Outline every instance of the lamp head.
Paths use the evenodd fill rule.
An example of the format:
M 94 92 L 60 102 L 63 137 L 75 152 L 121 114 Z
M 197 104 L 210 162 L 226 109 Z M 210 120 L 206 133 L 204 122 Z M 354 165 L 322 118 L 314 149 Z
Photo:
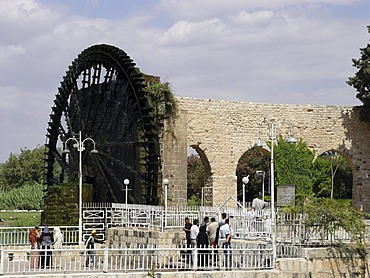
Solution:
M 257 141 L 254 145 L 256 147 L 263 147 L 263 143 L 261 139 L 259 137 Z
M 62 153 L 69 154 L 70 152 L 70 150 L 68 149 L 64 149 L 62 152 Z
M 92 154 L 98 154 L 99 153 L 98 150 L 94 149 L 89 152 Z
M 166 178 L 163 180 L 163 184 L 166 186 L 169 184 L 169 180 Z
M 126 186 L 129 185 L 130 182 L 129 179 L 124 179 L 124 181 L 123 181 Z
M 249 180 L 249 175 L 247 176 L 242 178 L 242 181 L 244 185 L 248 184 Z
M 286 140 L 286 142 L 291 143 L 297 143 L 298 141 L 292 134 L 290 135 L 289 136 Z

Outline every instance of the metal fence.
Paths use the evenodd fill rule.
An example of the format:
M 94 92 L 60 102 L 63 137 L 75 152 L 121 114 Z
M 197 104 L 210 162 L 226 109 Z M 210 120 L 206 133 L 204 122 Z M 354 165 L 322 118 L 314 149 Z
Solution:
M 0 227 L 0 246 L 20 246 L 29 245 L 29 235 L 30 229 L 35 227 Z M 63 243 L 65 245 L 74 245 L 78 244 L 78 226 L 58 226 L 63 234 L 64 238 Z M 50 230 L 53 231 L 54 227 L 50 226 Z M 41 231 L 42 231 L 44 227 L 40 227 Z M 104 234 L 97 235 L 101 237 Z
M 83 213 L 83 239 L 87 238 L 93 229 L 97 230 L 99 238 L 104 239 L 107 229 L 113 226 L 140 227 L 165 231 L 167 229 L 182 229 L 185 217 L 187 217 L 191 220 L 196 219 L 202 220 L 205 216 L 220 218 L 222 212 L 226 212 L 231 219 L 230 224 L 233 231 L 233 238 L 240 239 L 263 239 L 268 240 L 271 236 L 272 229 L 271 222 L 271 212 L 270 208 L 259 211 L 251 211 L 239 208 L 230 208 L 222 211 L 218 208 L 210 207 L 190 207 L 172 206 L 170 207 L 127 204 L 116 204 L 84 204 Z M 351 241 L 350 236 L 339 226 L 329 230 L 326 230 L 319 226 L 305 226 L 305 215 L 301 214 L 286 214 L 279 212 L 276 215 L 276 224 L 275 229 L 276 237 L 276 241 L 286 244 L 301 245 L 328 245 L 341 241 Z M 28 245 L 28 231 L 33 227 L 0 227 L 0 246 L 7 246 Z M 73 245 L 78 244 L 78 226 L 61 226 L 61 230 L 64 235 L 64 245 Z M 51 231 L 55 227 L 50 227 Z
M 244 247 L 233 246 L 230 248 L 194 248 L 190 249 L 182 248 L 152 248 L 147 246 L 144 248 L 113 248 L 95 249 L 93 255 L 84 249 L 53 249 L 48 252 L 44 250 L 12 249 L 2 249 L 0 256 L 0 274 L 18 274 L 57 273 L 98 272 L 112 273 L 117 272 L 123 273 L 138 272 L 173 272 L 191 270 L 191 271 L 236 270 L 251 270 L 272 269 L 272 253 L 271 246 L 267 245 L 256 245 L 254 246 Z M 37 263 L 32 265 L 31 261 Z

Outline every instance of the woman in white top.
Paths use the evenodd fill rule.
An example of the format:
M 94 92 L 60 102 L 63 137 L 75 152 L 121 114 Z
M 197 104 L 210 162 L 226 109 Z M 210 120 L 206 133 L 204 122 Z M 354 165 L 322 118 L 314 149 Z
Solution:
M 62 258 L 61 250 L 64 238 L 63 234 L 61 232 L 59 227 L 55 227 L 53 231 L 53 235 L 54 241 L 53 248 L 56 249 L 53 253 L 53 261 L 54 259 L 53 265 L 56 268 L 58 268 L 63 265 L 61 264 Z

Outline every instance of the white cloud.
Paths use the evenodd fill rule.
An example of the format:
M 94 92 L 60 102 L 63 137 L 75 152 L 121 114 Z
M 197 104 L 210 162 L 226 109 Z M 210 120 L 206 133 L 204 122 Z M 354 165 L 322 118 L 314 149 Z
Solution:
M 367 6 L 365 1 L 335 0 L 267 0 L 255 1 L 235 0 L 231 1 L 217 0 L 154 0 L 144 10 L 137 6 L 132 13 L 126 1 L 117 1 L 112 9 L 125 11 L 125 17 L 88 16 L 88 10 L 97 12 L 106 1 L 92 1 L 88 3 L 90 9 L 79 9 L 80 1 L 5 0 L 0 2 L 0 30 L 2 37 L 0 44 L 0 111 L 2 119 L 0 129 L 7 130 L 9 134 L 1 137 L 0 149 L 14 152 L 25 146 L 33 147 L 45 138 L 46 125 L 55 93 L 68 67 L 81 51 L 92 45 L 100 43 L 112 44 L 124 50 L 143 72 L 160 76 L 162 80 L 170 81 L 176 95 L 253 102 L 333 104 L 349 105 L 358 104 L 355 91 L 344 82 L 356 71 L 351 65 L 351 58 L 359 58 L 359 48 L 365 46 L 370 39 L 366 29 L 368 17 L 357 17 L 336 16 L 333 9 L 345 4 L 354 9 L 357 3 Z M 28 134 L 27 138 L 22 135 L 14 141 L 14 134 Z M 0 161 L 5 160 L 6 152 L 0 154 Z

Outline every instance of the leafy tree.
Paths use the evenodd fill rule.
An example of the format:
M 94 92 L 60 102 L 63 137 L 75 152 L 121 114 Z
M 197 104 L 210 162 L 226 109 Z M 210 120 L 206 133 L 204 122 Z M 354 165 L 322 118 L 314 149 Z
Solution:
M 318 156 L 314 163 L 313 188 L 314 194 L 318 197 L 327 197 L 339 199 L 352 199 L 352 172 L 346 160 L 340 155 L 336 152 L 330 151 Z
M 200 204 L 200 199 L 201 189 L 205 184 L 206 183 L 205 176 L 205 172 L 204 167 L 199 156 L 197 155 L 191 154 L 187 159 L 187 196 L 188 200 L 192 200 L 192 203 L 195 204 L 195 203 Z
M 314 163 L 314 167 L 313 188 L 313 193 L 318 197 L 329 197 L 330 195 L 332 183 L 331 182 L 331 171 L 330 162 L 326 157 L 322 156 L 318 156 Z
M 238 201 L 242 201 L 242 194 L 243 196 L 242 187 L 242 178 L 249 175 L 249 182 L 245 188 L 245 198 L 247 202 L 251 202 L 254 198 L 258 197 L 261 191 L 262 181 L 262 176 L 255 175 L 258 170 L 265 172 L 265 175 L 268 176 L 269 170 L 269 155 L 261 148 L 257 147 L 253 147 L 244 153 L 239 160 L 236 172 L 237 178 L 237 197 Z M 265 178 L 264 183 L 269 182 Z
M 346 83 L 353 87 L 358 91 L 356 97 L 364 104 L 360 111 L 360 119 L 370 122 L 370 44 L 368 43 L 366 47 L 360 49 L 360 58 L 357 60 L 352 58 L 353 65 L 358 70 L 354 77 L 350 77 Z M 370 26 L 367 26 L 369 34 L 370 32 Z
M 275 151 L 274 157 L 275 161 L 275 182 L 277 185 L 282 184 L 290 184 L 296 186 L 296 197 L 300 199 L 303 197 L 311 195 L 313 186 L 312 177 L 314 154 L 307 146 L 304 142 L 300 141 L 295 144 L 289 143 L 284 140 L 280 136 L 277 140 L 277 144 L 274 149 Z
M 38 146 L 36 149 L 30 150 L 26 148 L 22 148 L 20 154 L 10 154 L 9 158 L 3 165 L 0 169 L 0 189 L 7 190 L 22 187 L 23 185 L 36 183 L 43 184 L 44 176 L 44 147 Z

